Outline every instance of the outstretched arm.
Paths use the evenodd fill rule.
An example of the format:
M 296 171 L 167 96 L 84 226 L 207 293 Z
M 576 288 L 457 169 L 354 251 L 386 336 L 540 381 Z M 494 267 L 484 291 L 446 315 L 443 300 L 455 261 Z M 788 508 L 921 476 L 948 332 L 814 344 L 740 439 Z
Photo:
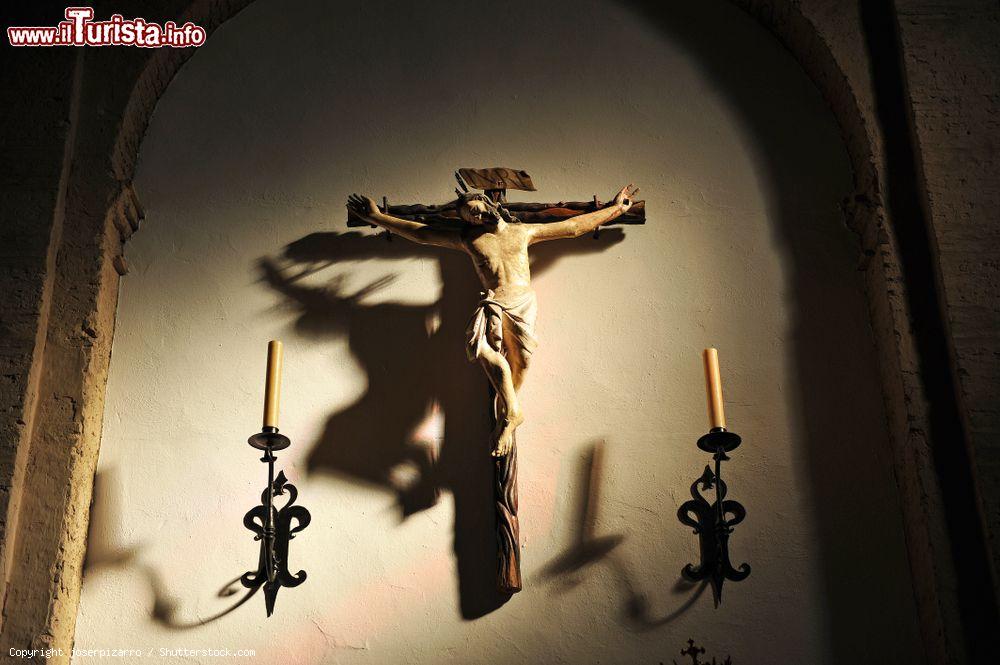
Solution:
M 632 205 L 632 200 L 639 189 L 630 184 L 619 191 L 611 204 L 593 212 L 582 214 L 562 221 L 545 224 L 532 225 L 532 234 L 530 242 L 534 243 L 556 239 L 579 237 L 593 231 L 601 225 L 612 221 L 629 210 Z
M 352 194 L 348 200 L 347 207 L 350 212 L 368 222 L 377 225 L 412 241 L 422 244 L 458 249 L 462 249 L 461 238 L 458 231 L 434 228 L 428 225 L 395 217 L 382 213 L 375 202 L 370 198 Z

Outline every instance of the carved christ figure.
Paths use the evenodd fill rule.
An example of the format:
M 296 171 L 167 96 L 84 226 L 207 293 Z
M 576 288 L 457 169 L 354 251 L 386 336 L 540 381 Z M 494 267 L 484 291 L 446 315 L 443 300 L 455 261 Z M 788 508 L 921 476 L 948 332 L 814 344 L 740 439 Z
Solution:
M 442 228 L 385 214 L 371 198 L 352 194 L 347 203 L 348 210 L 367 222 L 381 227 L 414 242 L 462 251 L 471 257 L 484 291 L 467 329 L 467 353 L 470 361 L 478 361 L 485 371 L 497 395 L 495 428 L 491 436 L 493 457 L 503 457 L 511 451 L 514 431 L 525 420 L 517 393 L 522 384 L 537 342 L 534 333 L 537 310 L 537 302 L 531 283 L 528 249 L 533 244 L 550 240 L 580 237 L 617 218 L 629 210 L 637 190 L 630 184 L 620 190 L 611 203 L 600 209 L 555 222 L 543 224 L 520 223 L 499 204 L 483 194 L 473 193 L 461 194 L 455 206 L 464 224 L 459 229 Z

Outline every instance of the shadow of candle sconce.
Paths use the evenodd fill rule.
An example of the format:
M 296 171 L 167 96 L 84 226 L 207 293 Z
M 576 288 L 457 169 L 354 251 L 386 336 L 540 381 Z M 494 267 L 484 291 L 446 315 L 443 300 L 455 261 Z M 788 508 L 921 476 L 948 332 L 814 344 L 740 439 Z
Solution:
M 689 581 L 708 580 L 711 584 L 716 608 L 721 603 L 724 580 L 737 582 L 746 579 L 752 570 L 746 562 L 735 569 L 730 562 L 728 540 L 736 525 L 746 518 L 746 510 L 739 502 L 726 498 L 728 488 L 721 476 L 721 463 L 731 459 L 727 454 L 740 445 L 741 439 L 736 433 L 727 430 L 723 407 L 722 392 L 717 349 L 705 349 L 704 356 L 711 430 L 697 441 L 699 449 L 713 454 L 714 470 L 707 464 L 701 476 L 691 486 L 692 499 L 682 504 L 678 511 L 678 520 L 692 528 L 699 537 L 701 562 L 697 565 L 687 564 L 682 570 L 682 576 Z M 701 492 L 715 489 L 715 502 L 710 502 Z
M 622 595 L 621 620 L 629 630 L 643 632 L 657 629 L 672 622 L 690 609 L 708 586 L 708 580 L 694 582 L 680 578 L 672 590 L 674 596 L 688 596 L 680 605 L 662 616 L 654 616 L 649 598 L 638 581 L 642 577 L 634 573 L 627 557 L 622 553 L 620 545 L 626 540 L 623 534 L 609 534 L 599 535 L 597 527 L 606 444 L 604 440 L 597 440 L 586 447 L 579 461 L 577 472 L 577 493 L 570 537 L 565 549 L 542 568 L 539 575 L 542 580 L 553 585 L 557 593 L 568 592 L 583 582 L 589 569 L 602 565 L 617 584 Z
M 183 615 L 180 600 L 171 593 L 170 586 L 158 568 L 145 562 L 143 553 L 146 548 L 143 544 L 121 546 L 112 535 L 122 526 L 120 507 L 124 505 L 123 491 L 120 475 L 115 467 L 100 469 L 95 475 L 93 499 L 91 505 L 86 554 L 82 573 L 85 585 L 90 576 L 105 569 L 135 570 L 146 580 L 152 595 L 152 606 L 149 611 L 150 618 L 164 628 L 177 631 L 195 629 L 212 623 L 232 613 L 249 600 L 260 587 L 250 589 L 228 606 L 209 616 L 187 618 Z M 237 583 L 242 579 L 238 576 L 227 583 L 213 595 L 219 599 L 227 599 L 239 594 Z
M 563 589 L 568 589 L 577 585 L 582 579 L 582 571 L 589 566 L 604 559 L 624 541 L 624 535 L 610 535 L 598 536 L 596 532 L 597 514 L 600 498 L 600 488 L 605 447 L 605 441 L 596 441 L 587 448 L 580 462 L 579 475 L 581 480 L 578 499 L 578 509 L 574 522 L 574 527 L 569 545 L 562 553 L 544 567 L 541 572 L 542 579 L 561 580 Z

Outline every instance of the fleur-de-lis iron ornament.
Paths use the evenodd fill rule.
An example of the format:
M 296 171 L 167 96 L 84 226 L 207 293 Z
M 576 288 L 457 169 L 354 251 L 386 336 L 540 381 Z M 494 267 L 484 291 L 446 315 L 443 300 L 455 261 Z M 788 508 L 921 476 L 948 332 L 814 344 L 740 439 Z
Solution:
M 274 451 L 286 448 L 290 445 L 290 439 L 278 433 L 277 427 L 265 427 L 263 431 L 250 437 L 248 441 L 251 446 L 265 452 L 260 461 L 268 463 L 268 485 L 261 495 L 261 504 L 248 511 L 244 517 L 243 524 L 255 534 L 254 540 L 260 541 L 260 551 L 257 571 L 246 572 L 240 579 L 244 587 L 255 590 L 263 586 L 267 615 L 272 616 L 278 590 L 282 587 L 294 587 L 303 583 L 307 576 L 304 569 L 293 575 L 288 570 L 288 553 L 290 540 L 309 525 L 312 517 L 307 509 L 295 504 L 298 492 L 294 485 L 288 483 L 283 471 L 274 476 Z M 277 497 L 288 497 L 283 506 L 277 507 L 275 501 Z
M 726 454 L 740 445 L 741 439 L 738 435 L 718 426 L 699 439 L 697 446 L 704 451 L 713 453 L 715 467 L 714 472 L 707 464 L 702 475 L 691 486 L 692 499 L 682 504 L 678 511 L 678 519 L 684 524 L 692 528 L 699 537 L 701 561 L 699 565 L 686 564 L 682 570 L 682 576 L 691 581 L 709 580 L 712 586 L 714 602 L 716 607 L 721 603 L 724 580 L 741 581 L 751 573 L 750 565 L 743 563 L 737 569 L 732 566 L 729 556 L 728 541 L 734 527 L 746 518 L 746 510 L 739 502 L 727 498 L 727 486 L 721 477 L 721 463 L 731 459 Z M 715 488 L 715 501 L 711 502 L 701 493 Z

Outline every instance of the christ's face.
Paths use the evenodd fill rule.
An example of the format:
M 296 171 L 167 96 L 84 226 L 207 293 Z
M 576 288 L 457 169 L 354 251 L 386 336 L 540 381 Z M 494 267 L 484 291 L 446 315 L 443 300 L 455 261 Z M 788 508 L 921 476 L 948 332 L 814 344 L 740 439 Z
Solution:
M 470 224 L 479 226 L 484 225 L 495 225 L 499 223 L 500 217 L 493 207 L 487 203 L 483 198 L 475 197 L 461 202 L 458 206 L 458 212 L 461 218 L 466 222 Z

